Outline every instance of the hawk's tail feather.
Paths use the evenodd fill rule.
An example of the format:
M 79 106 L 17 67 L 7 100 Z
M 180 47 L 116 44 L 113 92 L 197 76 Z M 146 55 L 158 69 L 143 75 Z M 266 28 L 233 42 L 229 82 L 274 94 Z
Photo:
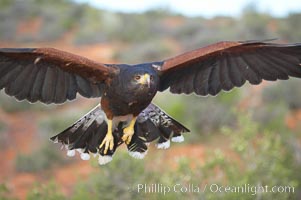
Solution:
M 155 140 L 157 140 L 156 148 L 161 149 L 166 149 L 170 147 L 170 140 L 173 142 L 183 142 L 184 140 L 182 133 L 189 132 L 189 129 L 188 129 L 167 114 L 161 109 L 157 106 L 151 103 L 147 108 L 140 113 L 137 119 L 137 123 L 135 125 L 135 134 L 132 139 L 131 143 L 128 146 L 128 148 L 130 155 L 134 155 L 133 157 L 143 158 L 147 152 L 147 144 Z
M 99 149 L 99 146 L 105 137 L 107 130 L 107 124 L 105 120 L 105 115 L 100 106 L 98 105 L 84 116 L 77 121 L 72 125 L 57 135 L 50 138 L 52 141 L 61 143 L 68 150 L 67 155 L 73 157 L 77 151 L 80 155 L 81 159 L 86 160 L 90 160 L 90 154 L 94 154 L 94 157 L 99 156 L 99 164 L 105 164 L 110 161 L 117 148 L 121 143 L 121 138 L 118 133 L 114 133 L 114 146 L 113 150 L 109 150 L 105 156 L 104 151 L 104 147 Z
M 107 130 L 106 116 L 99 104 L 93 109 L 65 130 L 57 135 L 51 138 L 52 141 L 62 143 L 67 150 L 67 156 L 74 156 L 78 151 L 82 160 L 89 160 L 91 154 L 98 157 L 99 164 L 103 165 L 111 161 L 112 157 L 116 150 L 123 142 L 121 138 L 123 134 L 123 124 L 121 122 L 113 132 L 114 140 L 114 146 L 113 150 L 108 150 L 107 154 L 104 154 L 104 147 L 99 149 L 99 146 L 105 137 Z M 127 146 L 130 155 L 135 158 L 142 159 L 147 153 L 149 143 L 157 139 L 157 147 L 163 149 L 170 147 L 170 140 L 177 142 L 184 141 L 177 139 L 183 137 L 182 133 L 190 131 L 168 115 L 158 107 L 151 103 L 144 111 L 139 114 L 134 129 L 135 133 L 132 138 L 131 142 Z

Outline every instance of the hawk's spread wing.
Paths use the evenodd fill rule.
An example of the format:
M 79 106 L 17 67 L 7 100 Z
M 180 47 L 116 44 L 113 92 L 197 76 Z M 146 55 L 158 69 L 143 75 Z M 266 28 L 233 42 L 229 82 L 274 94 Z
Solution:
M 186 53 L 164 61 L 162 66 L 158 69 L 161 71 L 161 81 L 159 90 L 162 91 L 170 87 L 171 93 L 184 93 L 188 94 L 194 92 L 199 95 L 215 95 L 222 90 L 228 91 L 235 87 L 241 87 L 247 80 L 252 84 L 258 84 L 263 80 L 268 80 L 273 81 L 278 79 L 287 80 L 289 76 L 296 77 L 301 77 L 301 44 L 292 44 L 292 45 L 268 43 L 255 41 L 249 41 L 245 42 L 222 42 L 218 43 Z
M 20 100 L 26 99 L 31 102 L 40 101 L 44 103 L 62 103 L 67 100 L 72 100 L 76 98 L 77 92 L 85 97 L 99 97 L 102 93 L 102 84 L 114 70 L 114 68 L 92 61 L 83 57 L 62 51 L 50 48 L 34 48 L 30 49 L 10 48 L 2 48 L 0 51 L 0 90 L 4 88 L 6 93 Z

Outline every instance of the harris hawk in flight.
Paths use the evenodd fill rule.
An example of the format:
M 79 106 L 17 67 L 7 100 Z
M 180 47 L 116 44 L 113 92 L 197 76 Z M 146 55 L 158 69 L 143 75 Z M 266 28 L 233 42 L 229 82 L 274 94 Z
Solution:
M 278 44 L 267 41 L 249 41 L 235 42 L 227 41 L 217 43 L 182 54 L 162 61 L 132 65 L 122 64 L 105 64 L 93 61 L 77 55 L 51 48 L 0 48 L 0 89 L 19 100 L 27 100 L 33 103 L 38 101 L 48 104 L 52 103 L 59 104 L 75 99 L 78 93 L 87 98 L 100 98 L 100 104 L 61 133 L 51 138 L 55 142 L 61 142 L 68 150 L 67 155 L 74 156 L 76 150 L 81 153 L 81 158 L 85 160 L 89 159 L 91 153 L 99 156 L 99 164 L 104 164 L 112 160 L 112 156 L 119 145 L 125 143 L 131 156 L 137 158 L 143 158 L 147 151 L 147 144 L 157 139 L 157 148 L 169 148 L 170 141 L 179 142 L 183 141 L 182 133 L 189 132 L 187 128 L 175 120 L 151 102 L 158 91 L 163 91 L 169 88 L 170 92 L 178 94 L 182 93 L 189 94 L 193 93 L 204 96 L 209 95 L 217 95 L 221 90 L 228 91 L 235 87 L 241 87 L 246 81 L 254 85 L 260 84 L 263 80 L 273 81 L 278 80 L 286 80 L 290 77 L 301 77 L 301 44 Z

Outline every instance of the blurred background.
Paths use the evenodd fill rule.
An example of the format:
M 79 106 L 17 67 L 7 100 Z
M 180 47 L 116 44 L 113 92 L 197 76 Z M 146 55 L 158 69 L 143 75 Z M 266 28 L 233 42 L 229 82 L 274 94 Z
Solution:
M 78 156 L 69 159 L 63 149 L 49 141 L 50 137 L 63 130 L 97 104 L 100 100 L 79 98 L 75 101 L 60 105 L 30 104 L 26 102 L 19 102 L 0 91 L 0 199 L 143 199 L 218 199 L 301 199 L 301 81 L 293 78 L 288 81 L 283 81 L 274 83 L 266 82 L 258 86 L 246 85 L 227 93 L 223 92 L 216 97 L 198 97 L 194 95 L 172 95 L 167 92 L 157 94 L 155 102 L 172 116 L 191 129 L 191 133 L 185 135 L 185 142 L 180 144 L 172 144 L 169 150 L 157 150 L 152 144 L 145 160 L 136 160 L 128 155 L 126 148 L 122 147 L 116 153 L 112 162 L 104 166 L 98 166 L 97 160 L 81 161 Z M 279 1 L 224 1 L 215 0 L 211 3 L 200 1 L 136 1 L 122 1 L 55 0 L 0 0 L 0 47 L 52 47 L 78 54 L 105 63 L 136 63 L 148 61 L 158 61 L 196 48 L 223 40 L 243 40 L 279 38 L 278 42 L 301 43 L 301 3 L 293 0 Z M 170 187 L 178 183 L 185 186 L 192 184 L 201 187 L 213 183 L 224 185 L 240 186 L 245 184 L 266 186 L 287 185 L 295 188 L 294 193 L 262 193 L 255 196 L 248 193 L 219 193 L 203 192 L 169 193 L 165 195 L 158 193 L 137 193 L 137 186 L 139 184 L 162 184 Z

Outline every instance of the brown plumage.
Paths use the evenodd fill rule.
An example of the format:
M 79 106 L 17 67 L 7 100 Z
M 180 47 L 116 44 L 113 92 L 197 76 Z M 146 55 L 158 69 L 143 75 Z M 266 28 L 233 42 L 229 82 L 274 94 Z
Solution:
M 247 81 L 251 84 L 259 84 L 263 80 L 273 81 L 278 79 L 285 80 L 290 77 L 300 77 L 300 72 L 301 44 L 278 44 L 248 41 L 246 42 L 221 42 L 180 55 L 165 61 L 161 68 L 162 73 L 161 80 L 160 91 L 166 90 L 169 86 L 172 93 L 184 93 L 188 94 L 194 92 L 199 95 L 216 95 L 222 90 L 228 91 L 235 87 L 240 87 Z
M 104 64 L 92 61 L 86 58 L 51 48 L 33 48 L 29 49 L 7 48 L 0 49 L 0 89 L 4 89 L 7 94 L 15 97 L 20 100 L 26 99 L 31 102 L 40 101 L 47 104 L 52 103 L 62 103 L 66 101 L 75 99 L 77 93 L 87 98 L 102 97 L 101 106 L 104 112 L 104 123 L 88 121 L 83 128 L 74 128 L 74 133 L 66 130 L 55 137 L 70 149 L 83 148 L 82 153 L 99 153 L 101 157 L 100 162 L 102 165 L 111 159 L 103 156 L 112 156 L 118 146 L 124 142 L 128 145 L 130 153 L 135 157 L 141 158 L 141 149 L 145 149 L 145 143 L 153 140 L 143 139 L 148 137 L 142 135 L 149 132 L 158 136 L 162 148 L 168 147 L 167 142 L 174 137 L 179 137 L 178 141 L 182 140 L 181 133 L 189 131 L 185 127 L 171 118 L 155 106 L 150 104 L 157 91 L 163 91 L 169 88 L 172 93 L 183 93 L 187 94 L 194 93 L 198 95 L 216 95 L 222 90 L 228 91 L 235 87 L 240 87 L 247 81 L 251 84 L 258 84 L 265 80 L 271 81 L 288 79 L 290 77 L 301 77 L 301 44 L 277 44 L 264 41 L 247 41 L 243 42 L 221 42 L 176 56 L 159 62 L 144 63 L 135 65 L 117 64 Z M 147 113 L 148 124 L 138 123 L 143 113 Z M 97 119 L 97 115 L 87 114 L 93 119 Z M 106 134 L 102 131 L 106 129 Z

